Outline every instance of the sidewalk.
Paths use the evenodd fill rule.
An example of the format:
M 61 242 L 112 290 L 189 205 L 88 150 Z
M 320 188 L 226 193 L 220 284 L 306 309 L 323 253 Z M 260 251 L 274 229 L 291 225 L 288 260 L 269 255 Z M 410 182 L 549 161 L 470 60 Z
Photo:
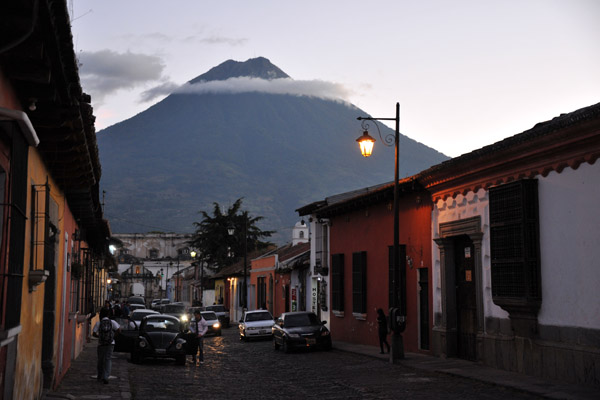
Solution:
M 112 369 L 108 385 L 96 380 L 97 346 L 97 339 L 93 338 L 90 343 L 86 343 L 83 350 L 77 359 L 73 361 L 63 380 L 57 390 L 45 392 L 42 398 L 47 400 L 92 398 L 131 399 L 129 379 L 127 364 L 127 359 L 119 354 L 114 354 L 112 360 Z
M 415 369 L 452 375 L 510 388 L 551 399 L 562 399 L 577 400 L 600 399 L 600 389 L 573 384 L 566 384 L 548 381 L 538 378 L 517 373 L 492 368 L 479 363 L 458 359 L 446 359 L 415 353 L 406 353 L 404 360 L 399 360 L 397 364 Z M 389 362 L 389 354 L 380 354 L 379 348 L 375 346 L 360 345 L 341 342 L 333 342 L 333 348 L 337 350 L 361 354 L 381 359 Z

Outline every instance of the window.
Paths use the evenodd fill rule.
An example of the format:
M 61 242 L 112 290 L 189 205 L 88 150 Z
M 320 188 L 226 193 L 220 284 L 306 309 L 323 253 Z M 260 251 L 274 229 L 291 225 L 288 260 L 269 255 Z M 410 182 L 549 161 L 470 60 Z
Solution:
M 155 259 L 159 258 L 159 250 L 154 248 L 153 248 L 149 250 L 149 258 L 151 259 Z
M 495 187 L 490 189 L 490 239 L 492 282 L 492 293 L 494 302 L 510 312 L 511 305 L 527 306 L 529 310 L 537 313 L 541 299 L 541 288 L 539 256 L 539 225 L 537 180 L 527 179 Z
M 352 266 L 352 294 L 353 314 L 366 314 L 366 256 L 367 252 L 361 252 L 353 253 Z
M 333 254 L 332 257 L 331 285 L 332 289 L 331 294 L 331 306 L 334 311 L 344 311 L 344 254 Z

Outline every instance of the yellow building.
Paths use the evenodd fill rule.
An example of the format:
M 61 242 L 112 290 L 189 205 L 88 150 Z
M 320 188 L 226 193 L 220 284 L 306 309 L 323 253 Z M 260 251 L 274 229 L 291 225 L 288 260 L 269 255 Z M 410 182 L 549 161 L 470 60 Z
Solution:
M 99 182 L 101 173 L 90 97 L 83 92 L 79 81 L 77 61 L 73 47 L 66 1 L 40 0 L 36 2 L 18 2 L 2 11 L 14 15 L 3 15 L 4 19 L 14 24 L 8 31 L 15 34 L 2 40 L 10 45 L 0 50 L 0 240 L 0 399 L 36 399 L 41 397 L 44 389 L 56 387 L 87 339 L 96 307 L 102 304 L 106 291 L 107 258 L 110 233 L 108 222 L 104 220 L 99 198 Z

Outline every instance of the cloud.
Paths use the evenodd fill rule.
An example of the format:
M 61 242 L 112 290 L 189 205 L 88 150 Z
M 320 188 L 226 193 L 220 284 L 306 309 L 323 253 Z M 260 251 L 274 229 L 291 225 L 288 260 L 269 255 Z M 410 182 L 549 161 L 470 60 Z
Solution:
M 149 102 L 153 100 L 162 96 L 165 96 L 177 91 L 181 86 L 171 82 L 166 82 L 162 84 L 157 86 L 156 86 L 141 93 L 139 99 L 139 103 Z
M 277 94 L 284 94 L 315 97 L 333 100 L 347 100 L 352 93 L 341 84 L 317 80 L 307 81 L 298 81 L 288 78 L 282 79 L 266 80 L 258 78 L 241 77 L 227 79 L 223 81 L 217 81 L 199 82 L 195 84 L 191 84 L 187 83 L 179 87 L 175 92 L 185 94 L 226 93 L 231 94 L 249 92 L 257 92 Z
M 95 52 L 83 52 L 79 54 L 80 74 L 83 88 L 93 96 L 95 100 L 101 101 L 104 97 L 121 89 L 131 89 L 155 81 L 163 79 L 162 74 L 165 66 L 160 57 L 156 56 L 128 52 L 124 53 L 118 53 L 111 50 L 102 50 Z
M 216 36 L 212 36 L 200 39 L 199 38 L 199 42 L 212 45 L 225 44 L 232 46 L 237 46 L 244 45 L 248 40 L 244 38 L 237 39 L 233 38 L 224 37 Z

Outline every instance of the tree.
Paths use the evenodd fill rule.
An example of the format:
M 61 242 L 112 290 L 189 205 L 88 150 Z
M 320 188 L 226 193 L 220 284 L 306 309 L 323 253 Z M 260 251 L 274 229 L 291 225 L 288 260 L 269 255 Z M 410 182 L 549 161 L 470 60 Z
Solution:
M 241 210 L 242 204 L 242 198 L 239 199 L 223 213 L 219 204 L 214 202 L 212 216 L 205 211 L 198 212 L 202 215 L 202 222 L 194 222 L 196 229 L 190 242 L 191 246 L 197 249 L 200 255 L 200 261 L 206 262 L 209 268 L 217 270 L 236 261 L 247 252 L 263 249 L 273 244 L 262 240 L 271 236 L 276 231 L 263 231 L 256 224 L 264 218 L 260 216 L 251 217 L 247 210 Z M 233 235 L 229 234 L 229 228 L 233 228 Z

